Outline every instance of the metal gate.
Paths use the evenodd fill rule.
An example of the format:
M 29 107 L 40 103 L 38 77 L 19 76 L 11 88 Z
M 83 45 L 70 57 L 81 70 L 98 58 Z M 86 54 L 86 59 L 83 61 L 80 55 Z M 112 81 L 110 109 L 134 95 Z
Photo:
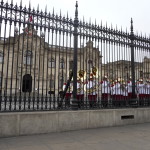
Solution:
M 73 21 L 68 14 L 64 17 L 61 13 L 58 15 L 53 11 L 53 13 L 40 11 L 38 6 L 36 10 L 31 8 L 29 3 L 29 8 L 23 7 L 20 2 L 20 6 L 14 5 L 12 0 L 11 4 L 5 3 L 1 0 L 0 7 L 0 112 L 11 111 L 20 111 L 53 110 L 59 110 L 75 108 L 78 109 L 92 109 L 124 107 L 130 107 L 130 101 L 133 100 L 139 106 L 149 106 L 150 92 L 150 39 L 145 36 L 134 34 L 133 29 L 133 22 L 131 18 L 131 27 L 130 31 L 124 31 L 121 29 L 110 27 L 106 24 L 106 25 L 89 22 L 83 20 L 79 22 L 78 15 L 78 2 L 75 6 L 75 17 Z M 143 85 L 143 93 L 140 93 L 140 86 Z

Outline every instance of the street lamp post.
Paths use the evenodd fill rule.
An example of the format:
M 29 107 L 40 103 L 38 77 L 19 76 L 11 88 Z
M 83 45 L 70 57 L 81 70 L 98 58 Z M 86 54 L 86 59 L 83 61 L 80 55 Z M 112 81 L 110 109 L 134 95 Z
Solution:
M 135 38 L 133 30 L 133 21 L 131 17 L 131 29 L 130 36 L 131 44 L 130 42 L 131 52 L 131 68 L 132 82 L 132 93 L 131 104 L 137 104 L 137 101 L 135 91 L 135 68 L 134 53 L 134 42 Z
M 77 110 L 78 109 L 77 100 L 77 58 L 78 42 L 78 22 L 79 24 L 78 17 L 78 4 L 77 1 L 75 6 L 76 8 L 75 12 L 74 25 L 74 52 L 73 67 L 73 93 L 72 108 L 73 110 Z

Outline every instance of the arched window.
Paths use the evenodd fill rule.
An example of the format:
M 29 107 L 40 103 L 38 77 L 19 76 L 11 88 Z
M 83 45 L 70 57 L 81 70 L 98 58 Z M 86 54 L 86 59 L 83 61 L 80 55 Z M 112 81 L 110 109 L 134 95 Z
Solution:
M 49 59 L 48 66 L 50 68 L 54 68 L 55 66 L 55 60 L 56 59 L 53 58 Z
M 3 54 L 4 53 L 0 52 L 0 63 L 3 63 Z
M 29 50 L 25 52 L 24 57 L 24 64 L 27 65 L 31 65 L 32 63 L 32 51 L 29 51 Z
M 63 57 L 60 61 L 60 69 L 64 69 L 65 67 L 64 61 Z

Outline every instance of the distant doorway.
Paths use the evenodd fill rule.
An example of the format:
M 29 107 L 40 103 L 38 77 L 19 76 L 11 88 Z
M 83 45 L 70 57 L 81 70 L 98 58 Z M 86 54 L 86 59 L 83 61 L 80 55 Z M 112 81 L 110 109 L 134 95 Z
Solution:
M 23 76 L 23 80 L 22 91 L 25 92 L 31 92 L 32 90 L 32 76 L 29 74 L 27 74 Z

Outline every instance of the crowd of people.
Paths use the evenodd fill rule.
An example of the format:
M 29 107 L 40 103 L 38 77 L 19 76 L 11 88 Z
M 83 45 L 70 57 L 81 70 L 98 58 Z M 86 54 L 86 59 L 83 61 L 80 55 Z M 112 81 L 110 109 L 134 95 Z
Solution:
M 88 77 L 88 81 L 83 81 L 79 76 L 77 79 L 77 97 L 76 97 L 80 108 L 83 103 L 84 99 L 86 96 L 91 107 L 99 100 L 102 102 L 102 105 L 107 106 L 109 100 L 115 101 L 114 102 L 114 103 L 118 101 L 123 101 L 125 102 L 133 98 L 132 89 L 133 84 L 132 83 L 132 79 L 131 77 L 126 81 L 120 77 L 119 77 L 114 80 L 109 80 L 107 76 L 104 76 L 102 80 L 103 81 L 98 81 L 92 73 L 91 73 L 89 79 Z M 150 100 L 150 79 L 143 79 L 141 78 L 135 82 L 135 93 L 134 98 L 137 98 L 141 104 L 143 100 Z M 72 85 L 70 83 L 70 86 L 65 96 L 65 99 L 68 100 L 71 98 L 73 89 Z M 65 83 L 63 88 L 65 88 L 66 83 Z

